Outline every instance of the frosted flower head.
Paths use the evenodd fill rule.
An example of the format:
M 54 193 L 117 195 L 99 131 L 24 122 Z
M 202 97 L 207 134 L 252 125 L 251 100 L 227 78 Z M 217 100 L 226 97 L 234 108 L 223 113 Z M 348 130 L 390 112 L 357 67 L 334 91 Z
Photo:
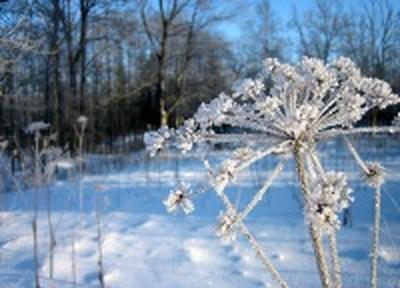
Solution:
M 0 152 L 4 151 L 7 147 L 8 146 L 8 142 L 7 140 L 2 138 L 1 136 L 0 139 Z
M 151 156 L 155 155 L 165 147 L 166 143 L 166 142 L 171 136 L 171 130 L 167 127 L 162 127 L 157 131 L 153 131 L 145 133 L 144 138 L 145 145 Z
M 399 126 L 400 128 L 400 111 L 393 120 L 392 123 L 393 126 Z
M 87 127 L 88 119 L 86 116 L 82 115 L 80 115 L 76 120 L 77 124 L 82 128 L 80 129 L 85 129 Z
M 225 189 L 225 187 L 236 179 L 238 169 L 241 162 L 240 160 L 236 159 L 228 159 L 223 161 L 223 162 L 217 171 L 212 176 L 211 174 L 212 179 L 211 181 L 213 184 L 214 188 L 217 192 L 218 193 Z
M 243 100 L 253 99 L 253 100 L 257 98 L 264 92 L 265 88 L 265 86 L 263 82 L 259 79 L 245 79 L 240 82 L 239 82 L 234 85 L 234 89 L 233 98 L 240 98 Z
M 199 108 L 194 116 L 194 120 L 198 123 L 201 129 L 206 129 L 211 127 L 214 125 L 218 126 L 224 123 L 226 119 L 226 115 L 232 113 L 235 109 L 235 103 L 231 97 L 224 93 L 221 93 L 218 97 L 213 100 L 208 104 L 201 104 Z
M 339 229 L 340 225 L 338 215 L 341 211 L 349 206 L 353 200 L 351 196 L 352 191 L 348 186 L 347 181 L 347 177 L 342 173 L 331 172 L 326 175 L 325 179 L 318 179 L 310 200 L 311 204 L 307 212 L 307 216 L 308 220 L 324 231 L 328 232 L 332 229 Z
M 62 159 L 63 152 L 60 148 L 54 147 L 48 147 L 48 148 L 42 151 L 42 157 L 44 157 L 46 162 L 43 173 L 44 181 L 48 183 L 49 182 L 51 181 L 56 173 L 59 161 L 63 160 Z
M 224 241 L 230 243 L 235 241 L 236 240 L 237 228 L 237 223 L 238 217 L 235 213 L 231 211 L 226 211 L 228 212 L 221 213 L 218 218 L 218 222 L 216 234 L 219 237 Z
M 192 150 L 193 146 L 198 140 L 199 135 L 196 132 L 197 127 L 195 122 L 193 119 L 189 119 L 184 122 L 182 128 L 177 131 L 176 136 L 177 141 L 176 146 L 179 149 L 184 153 L 188 152 L 188 151 Z
M 40 132 L 41 131 L 48 129 L 50 126 L 50 125 L 44 122 L 40 121 L 36 122 L 33 122 L 26 127 L 25 132 L 28 134 L 35 134 Z
M 190 199 L 190 195 L 192 194 L 189 186 L 185 184 L 181 184 L 173 190 L 170 193 L 167 199 L 163 202 L 169 214 L 177 211 L 179 207 L 185 214 L 189 214 L 193 212 L 194 210 L 194 206 L 192 200 Z
M 265 70 L 254 79 L 246 79 L 234 87 L 234 92 L 232 96 L 222 93 L 209 103 L 202 103 L 192 119 L 176 130 L 171 130 L 168 135 L 163 127 L 155 134 L 151 131 L 145 138 L 147 148 L 154 153 L 165 147 L 164 141 L 168 140 L 172 145 L 186 152 L 194 147 L 194 143 L 207 142 L 218 137 L 221 131 L 241 131 L 259 134 L 261 139 L 265 136 L 284 141 L 292 141 L 298 139 L 305 141 L 315 141 L 325 137 L 332 131 L 349 129 L 363 117 L 370 110 L 376 108 L 382 108 L 399 103 L 399 97 L 393 93 L 389 85 L 383 81 L 378 79 L 363 77 L 357 67 L 351 60 L 344 57 L 325 65 L 321 60 L 311 58 L 305 58 L 297 64 L 293 65 L 280 63 L 277 59 L 265 59 Z M 215 129 L 219 127 L 224 127 L 224 129 Z
M 368 185 L 372 187 L 377 187 L 381 186 L 384 182 L 384 169 L 382 165 L 377 162 L 371 162 L 373 163 L 368 163 L 367 166 L 369 172 L 365 174 L 365 179 Z

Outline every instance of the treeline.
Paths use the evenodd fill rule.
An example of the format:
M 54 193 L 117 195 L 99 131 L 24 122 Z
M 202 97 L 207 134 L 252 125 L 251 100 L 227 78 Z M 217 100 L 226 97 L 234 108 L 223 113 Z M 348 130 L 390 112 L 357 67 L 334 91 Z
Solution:
M 222 91 L 228 92 L 237 79 L 254 75 L 265 57 L 276 57 L 286 61 L 295 61 L 303 55 L 318 57 L 327 61 L 342 55 L 352 58 L 366 75 L 388 80 L 396 91 L 400 91 L 400 5 L 394 0 L 338 1 L 315 0 L 312 6 L 303 11 L 298 7 L 292 7 L 288 21 L 284 21 L 272 10 L 270 0 L 247 1 L 175 0 L 3 0 L 0 5 L 0 135 L 11 137 L 22 133 L 24 127 L 32 121 L 41 120 L 51 124 L 62 144 L 70 142 L 73 137 L 75 119 L 82 114 L 89 118 L 88 139 L 92 147 L 102 143 L 114 143 L 119 136 L 139 134 L 148 129 L 167 124 L 175 125 L 192 114 L 202 101 L 207 101 Z M 228 41 L 228 23 L 242 26 L 242 37 L 234 42 Z M 371 116 L 375 123 L 390 121 L 394 112 L 392 108 L 383 114 Z

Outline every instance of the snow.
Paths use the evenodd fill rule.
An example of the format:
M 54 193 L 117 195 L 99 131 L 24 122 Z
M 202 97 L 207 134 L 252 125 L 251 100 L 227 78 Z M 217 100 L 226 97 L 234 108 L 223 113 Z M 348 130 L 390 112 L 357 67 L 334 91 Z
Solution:
M 115 158 L 108 156 L 89 156 L 87 173 L 82 182 L 84 204 L 81 224 L 79 214 L 79 178 L 67 180 L 60 179 L 50 187 L 56 241 L 55 256 L 54 282 L 57 287 L 72 287 L 72 241 L 75 240 L 77 287 L 98 287 L 97 270 L 98 251 L 97 246 L 96 207 L 101 207 L 101 221 L 103 229 L 103 253 L 106 287 L 163 287 L 167 288 L 194 287 L 276 287 L 269 274 L 265 272 L 245 239 L 239 235 L 233 244 L 224 243 L 216 236 L 218 216 L 223 207 L 215 193 L 207 192 L 192 198 L 196 209 L 190 216 L 180 212 L 168 214 L 163 203 L 172 189 L 181 183 L 190 183 L 193 191 L 204 188 L 208 174 L 195 153 L 182 156 L 167 154 L 154 159 L 143 161 L 143 153 L 122 157 L 120 166 Z M 245 219 L 246 224 L 291 287 L 320 287 L 312 247 L 299 203 L 300 198 L 294 171 L 294 163 L 290 159 L 282 174 L 278 176 L 264 200 Z M 364 185 L 353 161 L 339 140 L 319 144 L 322 161 L 329 170 L 351 172 L 348 179 L 355 201 L 351 205 L 351 225 L 343 226 L 338 232 L 339 253 L 342 261 L 344 287 L 369 287 L 369 250 L 372 237 L 373 205 L 373 189 Z M 379 138 L 369 137 L 355 142 L 364 159 L 368 161 L 379 160 L 386 169 L 387 178 L 382 191 L 382 227 L 379 266 L 379 287 L 398 287 L 400 283 L 400 174 L 400 151 L 398 138 Z M 0 287 L 33 287 L 34 279 L 31 225 L 32 207 L 31 200 L 32 190 L 1 193 L 0 236 Z M 231 201 L 243 209 L 276 165 L 277 159 L 261 161 L 239 174 L 235 183 L 226 189 Z M 39 237 L 40 270 L 43 287 L 53 287 L 49 278 L 48 233 L 46 206 L 46 189 L 40 190 Z M 223 151 L 215 151 L 209 154 L 212 164 L 226 158 Z M 70 164 L 60 165 L 67 169 L 72 168 Z

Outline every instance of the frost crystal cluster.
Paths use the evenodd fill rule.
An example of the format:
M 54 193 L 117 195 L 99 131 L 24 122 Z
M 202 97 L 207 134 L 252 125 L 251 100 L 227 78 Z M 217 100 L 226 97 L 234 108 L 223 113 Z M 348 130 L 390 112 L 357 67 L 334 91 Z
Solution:
M 209 103 L 202 103 L 191 119 L 187 119 L 180 128 L 164 127 L 146 134 L 145 141 L 148 151 L 153 155 L 165 149 L 178 149 L 185 153 L 195 148 L 200 150 L 204 147 L 211 147 L 215 144 L 229 143 L 228 147 L 238 147 L 229 158 L 224 160 L 216 167 L 212 167 L 206 158 L 204 162 L 209 175 L 209 182 L 226 207 L 226 211 L 220 219 L 218 236 L 230 237 L 235 227 L 247 238 L 262 263 L 281 287 L 288 286 L 245 225 L 245 218 L 265 196 L 272 183 L 284 168 L 286 162 L 292 157 L 296 165 L 300 190 L 303 197 L 303 209 L 309 230 L 321 281 L 323 287 L 341 287 L 340 266 L 336 245 L 336 231 L 340 228 L 339 213 L 351 205 L 352 199 L 345 174 L 338 172 L 326 172 L 319 158 L 317 143 L 322 140 L 340 136 L 344 140 L 360 169 L 368 185 L 375 188 L 379 199 L 380 187 L 383 183 L 383 168 L 377 163 L 367 164 L 361 158 L 349 138 L 355 134 L 375 132 L 389 133 L 400 132 L 400 127 L 393 126 L 381 127 L 359 127 L 355 125 L 370 109 L 382 109 L 400 102 L 387 83 L 381 80 L 362 76 L 359 70 L 351 60 L 343 57 L 325 65 L 320 59 L 305 58 L 295 65 L 285 64 L 275 59 L 267 59 L 264 63 L 264 68 L 255 79 L 246 79 L 234 86 L 232 95 L 222 93 Z M 243 211 L 238 211 L 225 192 L 225 188 L 237 179 L 238 174 L 260 160 L 272 156 L 281 159 L 274 171 L 270 174 Z M 175 211 L 177 204 L 185 207 L 190 195 L 182 190 L 171 194 L 165 203 L 169 211 Z M 379 237 L 379 221 L 375 220 L 374 239 L 372 255 L 372 271 L 376 271 L 376 255 Z M 329 271 L 322 241 L 323 237 L 328 237 L 331 255 L 333 272 Z M 380 205 L 375 205 L 375 217 L 379 220 Z
M 168 197 L 164 202 L 164 206 L 165 205 L 168 212 L 176 212 L 178 208 L 181 208 L 182 210 L 185 214 L 189 214 L 193 212 L 194 210 L 194 206 L 190 198 L 189 197 L 191 193 L 191 191 L 189 186 L 185 184 L 180 184 L 175 190 L 171 191 Z
M 314 184 L 316 188 L 314 193 L 312 193 L 311 202 L 307 216 L 310 221 L 314 221 L 316 226 L 324 230 L 329 232 L 333 229 L 339 229 L 340 225 L 338 215 L 343 209 L 348 208 L 353 199 L 350 195 L 351 191 L 347 184 L 347 177 L 342 173 L 337 173 L 331 172 L 326 175 L 325 179 L 317 179 L 317 183 Z

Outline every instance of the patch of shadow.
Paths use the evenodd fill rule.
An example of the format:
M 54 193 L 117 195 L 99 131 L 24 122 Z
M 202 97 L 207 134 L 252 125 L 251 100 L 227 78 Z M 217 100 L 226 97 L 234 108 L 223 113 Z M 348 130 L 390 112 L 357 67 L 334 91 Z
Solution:
M 387 265 L 391 268 L 396 270 L 397 272 L 400 268 L 400 262 L 386 262 Z
M 90 283 L 90 285 L 96 285 L 94 284 L 99 283 L 98 273 L 88 273 L 88 274 L 84 276 L 84 283 Z
M 340 254 L 341 257 L 344 257 L 352 259 L 356 261 L 363 261 L 368 259 L 368 251 L 362 249 L 356 248 L 352 249 L 349 249 L 342 252 Z
M 33 271 L 34 269 L 34 263 L 33 258 L 28 258 L 20 261 L 15 265 L 15 268 L 19 270 L 26 270 Z

